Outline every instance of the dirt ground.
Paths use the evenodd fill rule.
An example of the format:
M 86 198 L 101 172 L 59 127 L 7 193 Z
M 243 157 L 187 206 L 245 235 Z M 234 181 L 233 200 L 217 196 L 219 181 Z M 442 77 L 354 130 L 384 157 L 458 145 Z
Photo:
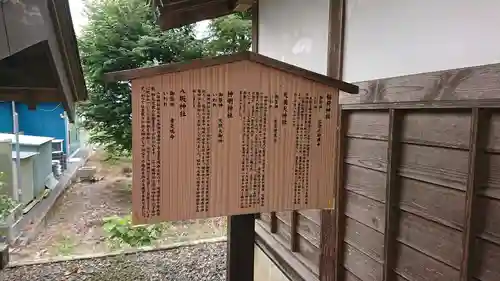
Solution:
M 29 261 L 60 256 L 87 255 L 87 254 L 109 252 L 117 249 L 107 242 L 106 234 L 102 227 L 104 218 L 116 215 L 121 216 L 129 215 L 131 208 L 131 180 L 132 164 L 130 159 L 122 159 L 114 161 L 105 161 L 106 155 L 101 152 L 96 152 L 86 165 L 98 167 L 96 178 L 101 180 L 94 183 L 86 182 L 76 183 L 67 190 L 47 221 L 47 225 L 30 244 L 13 248 L 11 252 L 11 261 Z M 166 245 L 182 241 L 219 237 L 226 234 L 226 223 L 225 218 L 209 219 L 177 222 L 169 223 L 165 228 L 160 239 L 154 242 L 159 245 Z

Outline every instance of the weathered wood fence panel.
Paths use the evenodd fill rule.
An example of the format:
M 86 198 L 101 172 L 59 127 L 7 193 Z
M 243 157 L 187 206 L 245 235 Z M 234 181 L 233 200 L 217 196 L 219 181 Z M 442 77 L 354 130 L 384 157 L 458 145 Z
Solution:
M 345 201 L 339 208 L 344 235 L 335 246 L 342 251 L 337 262 L 337 280 L 406 280 L 410 281 L 431 280 L 476 280 L 489 281 L 500 280 L 500 198 L 499 194 L 500 160 L 498 136 L 500 132 L 500 109 L 477 107 L 464 108 L 376 109 L 355 109 L 351 108 L 343 112 L 346 128 L 344 137 L 345 147 L 343 186 L 339 192 Z

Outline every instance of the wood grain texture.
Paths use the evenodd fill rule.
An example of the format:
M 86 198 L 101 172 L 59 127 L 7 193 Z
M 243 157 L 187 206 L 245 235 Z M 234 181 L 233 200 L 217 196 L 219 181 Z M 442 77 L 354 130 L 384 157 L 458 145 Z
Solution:
M 368 256 L 383 265 L 384 255 L 384 235 L 350 218 L 346 218 L 345 242 L 350 245 L 351 245 Z
M 344 261 L 344 265 L 346 269 L 351 272 L 360 279 L 364 281 L 383 281 L 383 267 L 382 265 L 361 252 L 359 250 L 348 244 L 345 244 Z
M 140 189 L 150 181 L 154 173 L 166 179 L 149 191 L 152 197 L 158 188 L 161 192 L 162 208 L 160 214 L 144 216 L 140 207 L 136 204 L 134 219 L 138 223 L 267 212 L 301 209 L 328 208 L 334 199 L 334 184 L 335 150 L 338 107 L 336 101 L 338 90 L 280 71 L 247 61 L 242 61 L 226 65 L 222 65 L 134 80 L 132 84 L 142 85 L 134 88 L 134 102 L 139 102 L 145 107 L 135 107 L 133 125 L 138 135 L 134 136 L 134 161 L 151 168 L 148 173 L 134 177 L 134 187 Z M 148 160 L 150 146 L 162 155 L 160 166 Z M 142 145 L 141 133 L 147 139 L 151 136 L 146 132 L 161 132 L 160 145 L 156 143 L 156 137 Z M 158 118 L 150 118 L 151 113 L 160 111 L 160 130 L 156 127 Z M 319 98 L 323 96 L 323 107 L 313 109 L 313 100 L 319 103 Z M 149 202 L 146 193 L 145 198 L 135 197 L 143 206 Z M 302 122 L 300 132 L 293 122 Z M 149 121 L 155 124 L 155 130 L 151 130 Z M 159 106 L 152 102 L 152 96 L 159 102 Z M 305 122 L 305 113 L 312 122 Z M 245 138 L 240 138 L 243 129 Z
M 475 243 L 477 248 L 474 255 L 474 260 L 475 266 L 473 276 L 477 278 L 482 281 L 493 281 L 500 280 L 500 267 L 498 266 L 500 263 L 500 246 L 484 240 L 476 239 Z
M 398 240 L 406 245 L 418 250 L 433 259 L 436 259 L 457 269 L 460 267 L 462 256 L 462 232 L 453 229 L 427 220 L 417 216 L 405 212 L 401 212 L 401 219 L 399 227 L 399 231 Z
M 484 160 L 487 164 L 485 168 L 486 170 L 486 174 L 484 179 L 481 179 L 481 181 L 479 193 L 491 198 L 500 199 L 500 154 L 496 153 L 486 153 Z
M 403 144 L 401 167 L 399 171 L 400 175 L 409 178 L 465 191 L 467 178 L 468 166 L 468 152 L 460 150 L 425 146 L 409 144 Z
M 346 114 L 348 119 L 347 124 L 347 132 L 348 136 L 355 137 L 366 138 L 381 139 L 386 140 L 388 136 L 389 130 L 389 115 L 387 110 L 366 110 L 364 111 L 353 111 Z
M 407 143 L 413 143 L 431 146 L 441 146 L 455 148 L 468 149 L 470 141 L 470 128 L 471 117 L 470 110 L 465 109 L 431 110 L 424 110 L 410 111 L 404 114 L 403 129 L 403 141 Z
M 478 220 L 480 219 L 479 215 L 477 201 L 477 193 L 479 185 L 486 170 L 484 163 L 484 156 L 486 144 L 488 140 L 488 133 L 487 129 L 489 128 L 486 112 L 484 109 L 472 108 L 472 124 L 470 128 L 469 166 L 467 182 L 465 215 L 466 219 L 465 224 L 465 230 L 463 238 L 463 248 L 464 250 L 462 260 L 460 276 L 460 281 L 468 281 L 472 280 L 474 269 L 474 253 L 476 246 L 475 240 L 479 230 Z
M 401 191 L 400 208 L 408 212 L 442 224 L 455 229 L 462 230 L 465 222 L 464 218 L 465 202 L 465 192 L 436 185 L 424 182 L 406 178 L 401 178 Z
M 372 140 L 352 138 L 348 138 L 346 142 L 346 156 L 344 161 L 345 163 L 365 168 L 383 172 L 386 172 L 387 166 L 387 142 L 385 141 Z
M 444 101 L 495 99 L 500 98 L 500 81 L 497 79 L 500 74 L 500 64 L 487 65 L 419 74 L 375 80 L 356 83 L 360 88 L 360 94 L 355 96 L 345 94 L 341 94 L 340 99 L 340 104 L 369 104 L 403 102 Z
M 422 253 L 405 245 L 399 243 L 398 248 L 398 258 L 396 268 L 395 270 L 402 276 L 411 281 L 425 281 L 429 280 L 438 281 L 443 281 L 458 280 L 459 276 L 459 271 L 445 264 L 428 257 Z
M 353 219 L 383 234 L 385 230 L 385 204 L 375 201 L 366 197 L 361 196 L 348 191 L 347 190 L 345 199 L 346 203 L 345 213 L 348 217 Z

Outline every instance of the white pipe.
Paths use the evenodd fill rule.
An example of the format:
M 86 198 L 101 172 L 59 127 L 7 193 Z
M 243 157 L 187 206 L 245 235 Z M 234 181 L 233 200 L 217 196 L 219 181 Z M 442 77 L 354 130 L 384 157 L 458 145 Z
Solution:
M 20 196 L 22 196 L 21 181 L 20 157 L 19 131 L 19 125 L 18 114 L 16 110 L 16 103 L 12 101 L 12 106 L 13 126 L 13 130 L 15 135 L 15 139 L 16 161 L 16 171 L 17 189 L 17 193 L 15 189 L 13 193 L 14 200 L 20 201 Z

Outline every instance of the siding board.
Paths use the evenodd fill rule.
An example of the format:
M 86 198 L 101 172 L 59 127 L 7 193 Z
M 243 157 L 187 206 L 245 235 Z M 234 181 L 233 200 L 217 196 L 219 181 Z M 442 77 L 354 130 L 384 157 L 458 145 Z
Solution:
M 440 185 L 465 191 L 468 167 L 468 152 L 459 150 L 434 147 L 421 146 L 417 145 L 405 144 L 403 147 L 401 167 L 399 171 L 402 176 L 426 182 Z
M 346 194 L 346 205 L 345 214 L 349 217 L 361 223 L 374 229 L 381 233 L 384 233 L 385 227 L 385 209 L 384 204 L 378 202 L 373 200 L 366 197 L 361 196 L 348 191 Z
M 452 225 L 456 228 L 463 229 L 464 221 L 464 217 L 463 206 L 465 206 L 465 193 L 461 191 L 456 190 L 439 186 L 424 182 L 405 178 L 401 178 L 401 199 L 400 204 L 404 209 L 417 214 L 424 214 L 428 216 L 436 218 L 437 221 L 441 220 L 447 225 Z M 447 202 L 447 204 L 443 204 L 443 202 Z
M 458 280 L 459 276 L 459 271 L 453 268 L 427 256 L 403 244 L 399 243 L 398 256 L 396 267 L 396 271 L 402 276 L 411 281 L 445 281 Z
M 386 174 L 382 172 L 363 168 L 358 166 L 350 165 L 346 164 L 345 167 L 346 179 L 345 188 L 350 191 L 354 193 L 362 195 L 380 202 L 385 202 L 385 188 Z
M 459 269 L 462 255 L 462 249 L 461 245 L 462 237 L 462 232 L 437 224 L 405 212 L 401 212 L 401 220 L 399 230 L 399 235 L 398 240 L 405 244 L 417 249 L 438 260 Z
M 372 258 L 380 263 L 383 263 L 384 235 L 350 218 L 346 218 L 346 222 L 345 241 L 349 244 L 354 246 L 361 251 Z
M 470 112 L 466 111 L 446 110 L 422 110 L 418 111 L 407 112 L 404 117 L 403 124 L 403 141 L 410 142 L 420 142 L 424 144 L 438 146 L 446 146 L 467 149 L 470 141 L 470 125 L 471 119 Z
M 385 139 L 388 137 L 389 119 L 388 111 L 385 111 L 353 111 L 348 114 L 347 127 L 347 135 L 352 136 L 364 138 Z
M 360 279 L 364 281 L 381 281 L 383 273 L 382 265 L 361 252 L 352 246 L 346 243 L 344 246 L 345 251 L 344 254 L 344 266 L 351 272 Z
M 476 273 L 473 275 L 482 281 L 496 281 L 500 280 L 500 247 L 492 243 L 482 240 L 476 240 L 477 245 L 475 257 L 474 261 L 476 262 L 475 266 L 477 269 Z
M 485 160 L 488 164 L 487 165 L 487 173 L 486 182 L 480 183 L 481 189 L 480 187 L 479 193 L 487 196 L 493 198 L 500 200 L 500 154 L 489 153 L 485 155 Z
M 346 152 L 345 163 L 357 166 L 375 170 L 385 172 L 387 168 L 387 141 L 381 141 L 362 139 L 352 138 L 348 138 L 346 146 Z

